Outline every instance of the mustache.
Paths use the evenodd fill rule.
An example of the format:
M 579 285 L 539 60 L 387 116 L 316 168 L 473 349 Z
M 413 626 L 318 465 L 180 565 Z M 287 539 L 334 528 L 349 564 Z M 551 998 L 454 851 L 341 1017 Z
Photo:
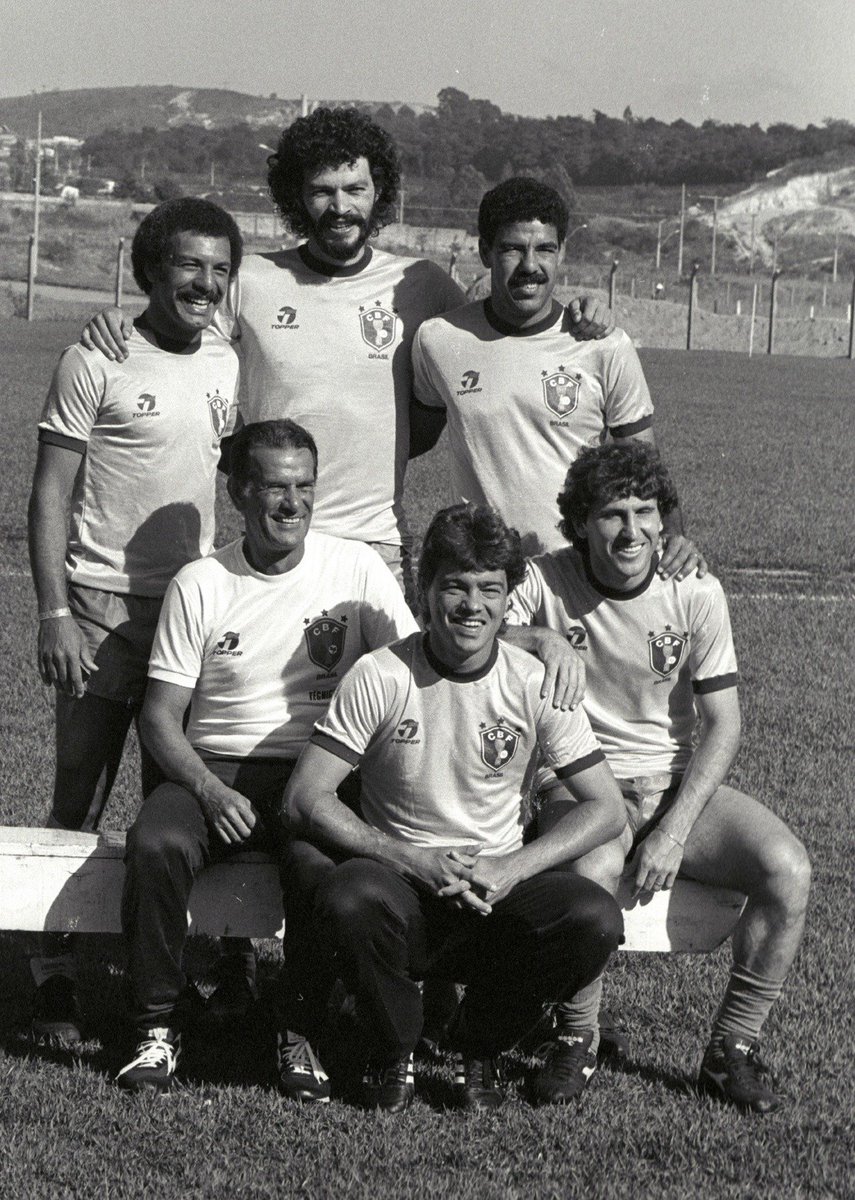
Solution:
M 518 271 L 513 274 L 509 281 L 509 286 L 522 285 L 530 283 L 541 284 L 546 284 L 549 278 L 542 272 L 533 272 L 531 273 Z
M 213 303 L 219 302 L 220 296 L 220 292 L 212 290 L 193 287 L 178 292 L 179 297 L 192 299 L 194 300 L 205 299 Z
M 367 221 L 358 215 L 349 213 L 345 214 L 335 214 L 329 211 L 322 214 L 317 223 L 318 228 L 323 229 L 331 229 L 339 225 L 344 222 L 351 226 L 355 226 L 363 229 L 367 227 Z

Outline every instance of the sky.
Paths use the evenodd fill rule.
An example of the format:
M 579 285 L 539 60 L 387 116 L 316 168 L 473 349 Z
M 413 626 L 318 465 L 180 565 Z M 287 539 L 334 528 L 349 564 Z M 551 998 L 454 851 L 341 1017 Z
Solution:
M 594 109 L 619 117 L 628 105 L 636 116 L 701 121 L 818 124 L 827 116 L 855 120 L 855 5 L 852 0 L 589 0 L 211 0 L 142 0 L 138 3 L 93 3 L 89 0 L 18 0 L 4 12 L 0 42 L 0 95 L 15 96 L 41 90 L 169 83 L 187 88 L 218 87 L 286 98 L 401 100 L 431 105 L 442 87 L 452 86 L 520 115 L 591 115 Z

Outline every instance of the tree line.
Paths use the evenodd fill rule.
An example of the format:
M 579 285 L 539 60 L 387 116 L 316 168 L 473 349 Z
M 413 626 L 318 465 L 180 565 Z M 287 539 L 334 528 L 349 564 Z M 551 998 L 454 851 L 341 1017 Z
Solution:
M 440 91 L 436 111 L 417 114 L 407 107 L 372 106 L 371 115 L 393 135 L 401 153 L 407 197 L 408 219 L 415 219 L 414 208 L 432 216 L 431 223 L 464 224 L 459 211 L 474 208 L 486 188 L 512 173 L 542 177 L 560 188 L 574 208 L 573 185 L 686 184 L 747 184 L 795 159 L 816 157 L 855 148 L 855 123 L 830 118 L 802 129 L 780 122 L 767 128 L 707 120 L 697 127 L 682 119 L 670 123 L 634 116 L 628 107 L 620 119 L 595 111 L 590 119 L 580 116 L 532 118 L 509 115 L 487 100 L 473 99 L 456 88 Z M 280 129 L 239 124 L 214 130 L 188 125 L 165 130 L 149 128 L 134 132 L 108 130 L 87 139 L 82 152 L 91 172 L 119 179 L 121 193 L 133 196 L 169 179 L 215 180 L 216 187 L 256 187 L 264 181 L 265 157 L 276 144 Z

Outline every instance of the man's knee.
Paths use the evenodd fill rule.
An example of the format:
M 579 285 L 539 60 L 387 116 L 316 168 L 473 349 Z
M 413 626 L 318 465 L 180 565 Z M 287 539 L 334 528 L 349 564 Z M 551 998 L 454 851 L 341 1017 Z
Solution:
M 581 857 L 562 864 L 561 869 L 583 877 L 598 884 L 613 895 L 616 891 L 626 862 L 626 845 L 631 844 L 631 835 L 625 843 L 623 837 L 615 839 L 597 847 Z
M 568 930 L 573 939 L 581 939 L 601 946 L 604 952 L 610 953 L 616 949 L 623 936 L 623 917 L 620 907 L 609 891 L 594 881 L 584 877 L 576 877 L 574 887 L 564 900 Z
M 183 862 L 195 870 L 201 865 L 203 857 L 198 821 L 185 819 L 182 809 L 187 808 L 186 799 L 196 803 L 191 796 L 175 784 L 167 783 L 156 788 L 144 803 L 126 838 L 126 862 L 138 869 L 169 872 L 176 863 Z
M 772 892 L 778 900 L 792 907 L 802 908 L 806 905 L 811 879 L 811 865 L 806 849 L 799 839 L 788 831 L 786 833 L 764 841 L 758 849 L 760 883 L 763 890 Z
M 371 860 L 358 858 L 344 862 L 327 875 L 318 890 L 316 908 L 319 919 L 342 930 L 347 934 L 354 934 L 360 929 L 372 924 L 374 918 L 381 914 L 387 917 L 394 915 L 394 904 L 389 903 L 388 871 L 382 865 Z

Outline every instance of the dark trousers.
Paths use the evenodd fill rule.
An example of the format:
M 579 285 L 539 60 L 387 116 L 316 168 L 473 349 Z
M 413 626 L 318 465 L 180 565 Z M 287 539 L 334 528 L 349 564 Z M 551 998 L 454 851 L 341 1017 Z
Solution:
M 194 878 L 205 867 L 246 849 L 264 850 L 280 857 L 277 810 L 295 761 L 280 759 L 231 759 L 206 756 L 206 765 L 220 780 L 249 799 L 258 818 L 250 839 L 236 846 L 226 845 L 208 824 L 197 798 L 176 783 L 162 783 L 146 798 L 126 838 L 126 874 L 122 902 L 122 925 L 127 944 L 131 999 L 131 1017 L 139 1030 L 181 1024 L 180 1004 L 185 982 L 181 961 L 187 934 L 187 909 Z
M 544 1003 L 572 995 L 600 974 L 622 935 L 622 916 L 614 898 L 592 881 L 558 870 L 546 871 L 519 884 L 485 917 L 433 896 L 388 865 L 360 857 L 337 862 L 309 844 L 297 841 L 284 848 L 283 868 L 288 876 L 292 907 L 302 905 L 301 920 L 312 919 L 312 966 L 291 964 L 292 985 L 306 1000 L 312 993 L 312 982 L 339 975 L 356 998 L 359 1015 L 369 1041 L 372 1061 L 384 1066 L 411 1052 L 421 1033 L 423 1015 L 419 981 L 429 976 L 467 984 L 466 996 L 453 1032 L 456 1048 L 473 1057 L 488 1057 L 514 1044 L 538 1020 Z

